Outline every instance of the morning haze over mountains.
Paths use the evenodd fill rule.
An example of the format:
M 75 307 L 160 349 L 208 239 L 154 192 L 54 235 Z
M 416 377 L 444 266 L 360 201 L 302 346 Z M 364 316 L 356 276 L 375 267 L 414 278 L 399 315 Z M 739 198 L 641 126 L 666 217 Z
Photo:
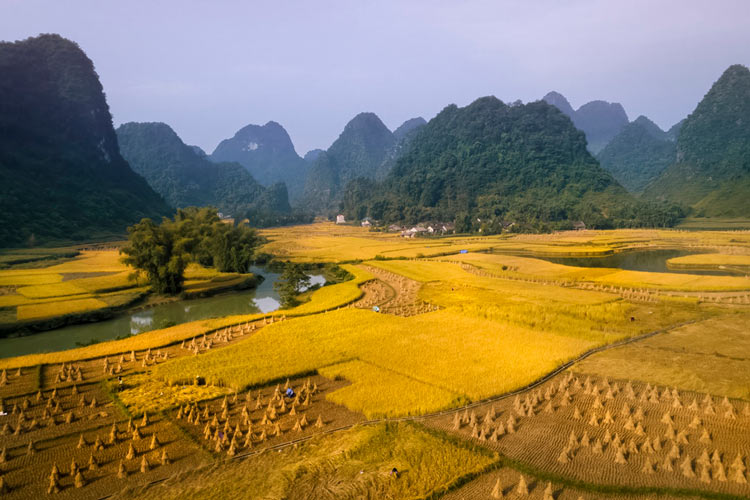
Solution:
M 124 234 L 125 227 L 145 217 L 157 218 L 171 214 L 175 208 L 211 205 L 237 220 L 248 219 L 253 226 L 279 225 L 344 214 L 349 220 L 371 219 L 381 225 L 437 221 L 453 223 L 460 232 L 545 231 L 570 228 L 579 221 L 592 228 L 674 226 L 685 216 L 750 217 L 750 70 L 735 64 L 722 73 L 689 115 L 665 132 L 645 115 L 631 121 L 620 103 L 593 100 L 574 109 L 562 94 L 553 90 L 534 103 L 505 103 L 494 97 L 479 97 L 466 107 L 449 104 L 429 121 L 417 116 L 391 131 L 375 113 L 364 110 L 351 119 L 328 149 L 299 153 L 282 124 L 272 121 L 260 125 L 249 122 L 209 153 L 187 144 L 165 123 L 126 123 L 114 129 L 103 89 L 91 61 L 75 42 L 56 35 L 42 35 L 21 41 L 0 43 L 0 180 L 0 237 L 6 247 L 34 242 L 87 240 Z

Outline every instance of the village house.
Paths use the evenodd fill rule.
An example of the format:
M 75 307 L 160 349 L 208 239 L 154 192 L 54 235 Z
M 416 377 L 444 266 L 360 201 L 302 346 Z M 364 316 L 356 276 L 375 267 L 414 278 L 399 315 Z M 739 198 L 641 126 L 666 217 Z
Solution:
M 430 235 L 441 234 L 447 234 L 454 231 L 455 227 L 453 223 L 421 223 L 408 229 L 401 230 L 401 236 L 411 238 L 417 235 L 426 233 Z
M 336 216 L 336 224 L 344 224 L 346 223 L 345 216 L 342 214 L 340 214 Z

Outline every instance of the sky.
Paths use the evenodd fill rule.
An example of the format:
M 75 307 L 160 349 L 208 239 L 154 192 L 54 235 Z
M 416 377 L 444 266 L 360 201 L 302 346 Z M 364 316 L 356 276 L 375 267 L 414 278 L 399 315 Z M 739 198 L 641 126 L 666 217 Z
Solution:
M 300 156 L 312 148 L 328 148 L 351 118 L 363 111 L 375 112 L 391 130 L 410 118 L 421 115 L 428 120 L 451 102 L 463 107 L 480 96 L 493 95 L 505 101 L 535 101 L 552 89 L 564 94 L 575 108 L 595 98 L 623 104 L 631 120 L 644 113 L 665 130 L 689 114 L 721 73 L 731 64 L 750 65 L 750 0 L 470 0 L 272 1 L 184 0 L 0 0 L 0 40 L 13 41 L 44 33 L 58 33 L 78 43 L 94 63 L 105 90 L 115 125 L 131 121 L 160 121 L 170 124 L 186 143 L 198 145 L 208 152 L 245 125 L 277 121 L 287 129 Z

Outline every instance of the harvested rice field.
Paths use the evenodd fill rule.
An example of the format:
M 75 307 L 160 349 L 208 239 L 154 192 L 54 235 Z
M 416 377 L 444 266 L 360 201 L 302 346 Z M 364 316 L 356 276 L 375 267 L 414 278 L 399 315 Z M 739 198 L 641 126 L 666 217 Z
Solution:
M 750 494 L 750 331 L 750 283 L 744 275 L 677 274 L 553 263 L 536 257 L 553 254 L 604 255 L 647 246 L 695 249 L 700 266 L 738 265 L 750 251 L 750 238 L 745 233 L 662 231 L 581 231 L 551 235 L 408 239 L 346 226 L 318 225 L 268 230 L 266 249 L 279 258 L 308 263 L 338 262 L 351 279 L 306 293 L 301 305 L 268 313 L 219 317 L 158 329 L 124 339 L 73 349 L 0 360 L 0 489 L 5 497 L 23 499 L 51 495 L 61 498 L 338 498 L 449 499 L 499 498 L 566 499 L 747 498 Z M 8 290 L 5 309 L 36 305 L 65 309 L 70 301 L 105 300 L 124 272 L 96 253 L 97 271 L 73 257 L 48 267 L 0 270 L 0 283 Z M 209 270 L 194 269 L 194 286 L 215 278 Z

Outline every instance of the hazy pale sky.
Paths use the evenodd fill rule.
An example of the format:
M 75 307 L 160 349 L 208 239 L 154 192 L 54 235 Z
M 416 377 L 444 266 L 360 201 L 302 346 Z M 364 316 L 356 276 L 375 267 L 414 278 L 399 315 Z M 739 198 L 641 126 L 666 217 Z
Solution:
M 210 153 L 218 143 L 246 124 L 276 120 L 287 129 L 300 155 L 313 148 L 328 148 L 351 118 L 362 110 L 376 112 L 391 130 L 407 119 L 419 115 L 429 119 L 451 102 L 463 106 L 480 96 L 494 95 L 505 101 L 538 99 L 551 89 L 563 93 L 575 108 L 592 99 L 622 102 L 631 120 L 644 113 L 665 129 L 689 114 L 714 81 L 732 63 L 750 64 L 750 0 L 614 0 L 420 1 L 402 0 L 342 1 L 104 0 L 0 0 L 0 40 L 17 40 L 43 33 L 58 33 L 77 42 L 92 59 L 103 84 L 116 125 L 130 121 L 162 121 L 171 125 L 186 143 L 199 145 Z

